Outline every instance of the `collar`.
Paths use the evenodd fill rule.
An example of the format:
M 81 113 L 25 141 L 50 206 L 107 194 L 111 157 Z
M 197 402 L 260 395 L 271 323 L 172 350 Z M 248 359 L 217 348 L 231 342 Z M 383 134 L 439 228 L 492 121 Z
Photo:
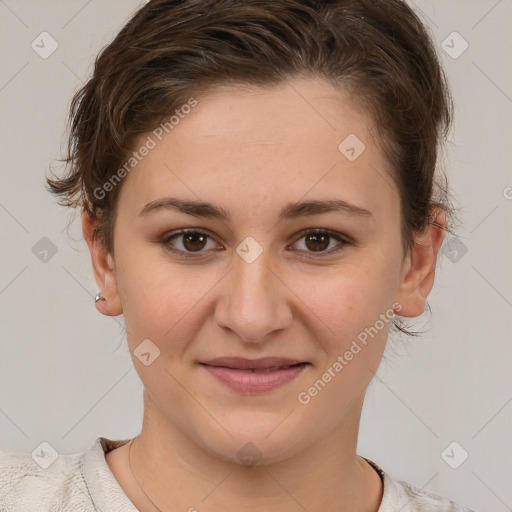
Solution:
M 96 510 L 99 512 L 139 512 L 125 494 L 110 469 L 105 458 L 105 453 L 125 444 L 131 439 L 121 440 L 111 440 L 100 436 L 85 453 L 83 470 L 85 481 L 87 487 Z
M 93 444 L 85 453 L 83 470 L 86 484 L 96 509 L 100 512 L 139 512 L 125 494 L 110 469 L 105 459 L 105 454 L 131 441 L 131 439 L 113 440 L 103 437 L 98 437 Z M 366 457 L 362 457 L 375 469 L 383 483 L 383 494 L 380 506 L 377 512 L 394 512 L 396 503 L 396 487 L 391 477 L 386 473 L 374 462 Z

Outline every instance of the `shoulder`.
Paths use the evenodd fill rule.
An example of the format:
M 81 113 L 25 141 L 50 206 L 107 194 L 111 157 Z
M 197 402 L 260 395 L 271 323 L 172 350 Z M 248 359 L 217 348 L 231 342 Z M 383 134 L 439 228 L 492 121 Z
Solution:
M 420 488 L 410 483 L 395 478 L 381 469 L 377 464 L 370 460 L 366 459 L 376 470 L 380 475 L 383 480 L 384 489 L 382 501 L 380 506 L 378 512 L 394 512 L 398 510 L 403 512 L 477 512 L 465 506 L 458 504 L 447 498 Z
M 13 451 L 0 451 L 0 510 L 7 512 L 36 512 L 64 510 L 67 505 L 77 507 L 84 512 L 92 509 L 82 469 L 84 453 L 80 453 L 64 455 L 44 449 L 37 452 L 34 457 L 29 453 Z
M 475 512 L 474 510 L 462 505 L 456 503 L 449 499 L 426 490 L 421 489 L 413 484 L 399 480 L 392 480 L 395 487 L 397 504 L 404 507 L 402 512 L 425 512 L 429 511 L 444 512 Z

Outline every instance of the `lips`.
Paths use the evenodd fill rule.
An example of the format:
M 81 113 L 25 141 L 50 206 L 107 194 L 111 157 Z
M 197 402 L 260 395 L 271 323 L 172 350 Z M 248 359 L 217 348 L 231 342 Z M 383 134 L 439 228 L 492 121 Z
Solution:
M 251 394 L 269 391 L 281 386 L 297 377 L 309 363 L 290 358 L 268 357 L 257 359 L 250 359 L 235 357 L 224 357 L 200 362 L 205 369 L 220 382 L 237 391 Z
M 202 364 L 210 366 L 231 368 L 241 370 L 258 370 L 271 371 L 282 368 L 286 369 L 287 368 L 301 363 L 301 361 L 289 358 L 271 357 L 267 357 L 253 360 L 239 357 L 222 357 L 202 362 Z

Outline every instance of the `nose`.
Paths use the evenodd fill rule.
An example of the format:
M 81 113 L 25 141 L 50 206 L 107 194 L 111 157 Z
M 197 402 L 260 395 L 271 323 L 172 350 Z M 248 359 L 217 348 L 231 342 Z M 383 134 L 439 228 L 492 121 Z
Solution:
M 292 313 L 289 299 L 292 294 L 279 277 L 279 272 L 272 263 L 264 250 L 262 254 L 255 260 L 249 263 L 237 254 L 233 255 L 233 267 L 224 281 L 220 297 L 217 303 L 215 311 L 215 320 L 219 326 L 233 331 L 244 343 L 264 343 L 271 333 L 287 328 L 292 322 Z

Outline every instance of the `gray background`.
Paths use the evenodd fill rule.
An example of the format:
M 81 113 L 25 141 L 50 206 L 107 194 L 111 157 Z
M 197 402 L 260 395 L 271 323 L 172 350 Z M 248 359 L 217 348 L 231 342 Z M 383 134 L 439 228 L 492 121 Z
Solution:
M 443 158 L 463 224 L 456 239 L 445 242 L 434 289 L 430 297 L 432 320 L 425 314 L 416 325 L 431 329 L 422 339 L 394 343 L 369 389 L 363 413 L 358 451 L 394 475 L 479 510 L 512 511 L 511 476 L 511 307 L 511 224 L 512 220 L 511 131 L 512 82 L 510 61 L 512 1 L 419 1 L 411 3 L 431 30 L 450 81 L 456 105 L 454 128 Z M 0 0 L 1 67 L 0 82 L 1 147 L 0 200 L 1 250 L 0 283 L 0 449 L 31 451 L 45 440 L 61 453 L 83 451 L 99 435 L 121 440 L 139 433 L 142 415 L 142 388 L 128 354 L 120 318 L 107 318 L 96 312 L 93 300 L 96 287 L 77 218 L 66 231 L 69 212 L 57 206 L 43 187 L 49 163 L 60 157 L 65 139 L 65 117 L 72 94 L 86 79 L 97 51 L 109 42 L 140 3 L 136 1 L 62 0 L 56 1 Z M 49 32 L 60 46 L 47 60 L 40 57 L 30 46 L 43 30 Z M 451 468 L 441 454 L 453 440 L 461 446 L 447 452 L 453 466 L 466 449 L 470 457 L 456 469 Z M 454 30 L 468 43 L 468 49 L 455 59 L 443 51 L 460 52 L 463 42 Z M 57 253 L 42 253 L 49 243 L 41 238 L 48 237 Z

